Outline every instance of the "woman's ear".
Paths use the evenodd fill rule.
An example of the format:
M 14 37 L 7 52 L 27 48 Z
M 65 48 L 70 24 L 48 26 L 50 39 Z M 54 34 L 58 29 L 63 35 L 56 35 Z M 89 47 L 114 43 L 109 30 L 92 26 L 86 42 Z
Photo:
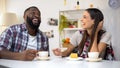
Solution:
M 103 20 L 99 22 L 103 24 L 105 22 Z
M 92 21 L 93 26 L 95 23 L 94 18 Z

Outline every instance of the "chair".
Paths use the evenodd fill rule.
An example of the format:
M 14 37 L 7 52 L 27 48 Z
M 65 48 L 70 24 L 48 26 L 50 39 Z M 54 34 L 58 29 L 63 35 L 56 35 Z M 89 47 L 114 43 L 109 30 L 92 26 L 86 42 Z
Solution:
M 107 46 L 105 52 L 103 59 L 108 60 L 115 60 L 114 51 L 111 44 Z

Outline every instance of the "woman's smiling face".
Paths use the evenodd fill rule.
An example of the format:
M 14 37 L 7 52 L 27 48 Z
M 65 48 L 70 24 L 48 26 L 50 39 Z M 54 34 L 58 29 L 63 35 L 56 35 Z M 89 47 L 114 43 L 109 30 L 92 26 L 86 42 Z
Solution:
M 92 29 L 94 24 L 94 20 L 92 19 L 91 18 L 89 13 L 87 12 L 89 11 L 84 11 L 83 16 L 81 20 L 82 24 L 82 28 L 85 29 Z

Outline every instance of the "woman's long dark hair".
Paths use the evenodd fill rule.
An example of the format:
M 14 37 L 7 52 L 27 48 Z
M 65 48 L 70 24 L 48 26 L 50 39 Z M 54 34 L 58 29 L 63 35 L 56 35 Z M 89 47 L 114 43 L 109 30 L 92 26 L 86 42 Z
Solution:
M 90 45 L 88 49 L 89 52 L 91 48 L 94 40 L 95 34 L 98 24 L 102 21 L 103 21 L 104 18 L 102 13 L 99 9 L 95 8 L 89 8 L 84 11 L 87 11 L 90 15 L 91 19 L 95 20 L 94 21 L 94 25 L 92 31 L 92 35 L 90 37 Z M 82 39 L 79 45 L 78 44 L 78 49 L 80 53 L 81 54 L 83 50 L 83 48 L 88 37 L 88 34 L 86 30 L 84 30 L 83 38 Z M 100 30 L 98 33 L 97 44 L 100 40 L 100 38 L 103 33 L 105 33 L 105 31 L 104 30 Z

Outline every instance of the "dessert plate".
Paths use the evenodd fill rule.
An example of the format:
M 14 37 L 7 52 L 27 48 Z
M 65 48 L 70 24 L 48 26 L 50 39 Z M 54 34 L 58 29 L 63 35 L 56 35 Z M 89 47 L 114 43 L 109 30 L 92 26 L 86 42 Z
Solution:
M 84 59 L 82 57 L 74 58 L 66 57 L 67 60 L 71 60 L 76 61 Z
M 97 62 L 102 61 L 102 58 L 93 59 L 89 58 L 87 58 L 84 60 L 91 62 Z

